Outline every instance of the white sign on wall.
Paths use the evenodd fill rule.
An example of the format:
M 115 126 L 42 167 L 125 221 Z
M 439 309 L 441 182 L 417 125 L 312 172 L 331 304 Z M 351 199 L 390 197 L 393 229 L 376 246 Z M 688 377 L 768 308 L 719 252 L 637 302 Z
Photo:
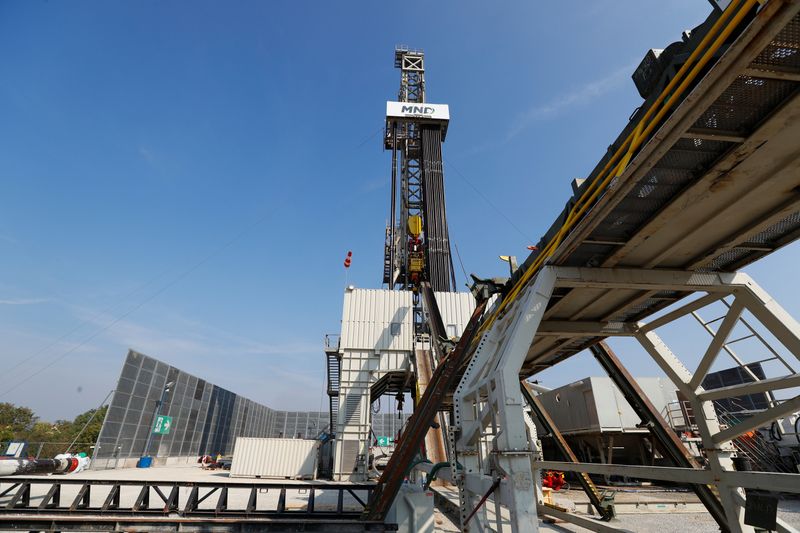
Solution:
M 399 102 L 387 101 L 386 116 L 390 118 L 410 118 L 449 121 L 449 106 L 445 104 L 416 103 L 410 102 Z

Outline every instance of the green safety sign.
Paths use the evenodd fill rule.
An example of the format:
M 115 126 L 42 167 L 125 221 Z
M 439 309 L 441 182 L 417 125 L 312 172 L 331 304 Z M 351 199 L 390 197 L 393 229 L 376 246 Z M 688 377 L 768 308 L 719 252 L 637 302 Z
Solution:
M 394 440 L 392 437 L 384 436 L 378 436 L 377 439 L 377 445 L 382 447 L 389 446 L 393 444 Z
M 169 434 L 172 424 L 172 418 L 168 416 L 162 415 L 158 415 L 155 421 L 153 432 L 155 434 L 163 434 L 161 435 Z

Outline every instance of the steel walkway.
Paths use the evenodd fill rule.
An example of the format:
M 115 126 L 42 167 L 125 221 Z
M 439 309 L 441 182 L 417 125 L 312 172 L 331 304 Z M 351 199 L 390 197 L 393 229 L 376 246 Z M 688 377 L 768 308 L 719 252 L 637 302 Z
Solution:
M 29 531 L 210 531 L 381 531 L 394 530 L 397 526 L 361 521 L 359 517 L 375 485 L 371 484 L 316 482 L 251 482 L 221 480 L 217 482 L 89 480 L 58 476 L 36 477 L 13 477 L 0 479 L 0 530 L 21 529 Z

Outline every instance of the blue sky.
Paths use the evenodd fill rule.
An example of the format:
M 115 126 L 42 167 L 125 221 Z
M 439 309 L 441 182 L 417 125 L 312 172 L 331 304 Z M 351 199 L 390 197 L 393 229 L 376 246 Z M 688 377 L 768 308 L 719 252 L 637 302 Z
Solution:
M 665 46 L 704 18 L 711 7 L 704 0 L 504 3 L 501 10 L 486 2 L 408 2 L 402 7 L 382 2 L 58 2 L 4 0 L 0 5 L 0 346 L 5 371 L 0 376 L 0 400 L 31 406 L 45 418 L 69 417 L 97 405 L 113 386 L 129 346 L 276 408 L 319 409 L 323 377 L 322 336 L 339 329 L 344 253 L 354 251 L 348 281 L 363 288 L 380 286 L 384 224 L 388 214 L 390 158 L 379 146 L 385 101 L 396 96 L 400 75 L 393 67 L 393 46 L 403 43 L 426 51 L 428 101 L 450 104 L 452 120 L 444 149 L 449 228 L 468 272 L 502 276 L 498 254 L 525 255 L 525 246 L 537 240 L 569 197 L 571 178 L 586 176 L 640 101 L 629 75 L 648 48 Z M 755 273 L 767 289 L 781 292 L 796 252 L 791 249 L 763 262 Z M 579 363 L 547 376 L 556 385 L 585 376 Z

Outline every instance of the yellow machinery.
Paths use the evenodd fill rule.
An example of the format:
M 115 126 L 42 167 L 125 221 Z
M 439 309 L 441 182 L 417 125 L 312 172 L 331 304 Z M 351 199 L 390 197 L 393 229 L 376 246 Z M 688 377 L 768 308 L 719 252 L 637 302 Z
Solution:
M 425 263 L 423 245 L 420 236 L 422 232 L 422 218 L 418 215 L 413 215 L 408 218 L 407 226 L 410 238 L 408 242 L 409 260 L 408 265 L 410 278 L 415 289 L 421 279 Z

